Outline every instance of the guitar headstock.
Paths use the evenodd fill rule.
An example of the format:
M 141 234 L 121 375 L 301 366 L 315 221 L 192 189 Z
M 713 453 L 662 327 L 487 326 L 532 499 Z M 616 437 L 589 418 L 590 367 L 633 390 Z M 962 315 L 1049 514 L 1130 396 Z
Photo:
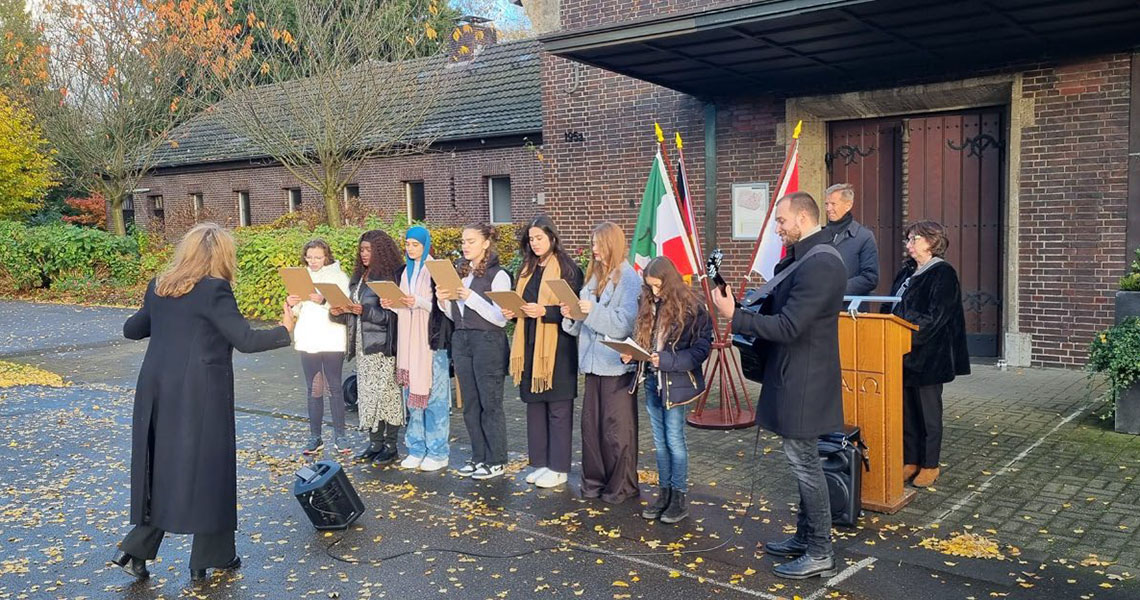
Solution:
M 727 284 L 720 273 L 722 263 L 724 256 L 721 250 L 717 248 L 710 253 L 706 261 L 706 274 L 717 287 L 724 291 Z

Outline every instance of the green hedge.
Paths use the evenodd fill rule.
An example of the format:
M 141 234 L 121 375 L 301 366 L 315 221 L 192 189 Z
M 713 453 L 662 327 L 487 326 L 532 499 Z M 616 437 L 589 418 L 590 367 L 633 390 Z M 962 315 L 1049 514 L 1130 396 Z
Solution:
M 17 222 L 0 221 L 0 276 L 4 281 L 4 287 L 19 291 L 65 285 L 77 280 L 103 281 L 110 285 L 128 286 L 134 284 L 143 274 L 140 247 L 147 247 L 151 244 L 145 233 L 124 237 L 114 236 L 100 230 L 61 224 L 33 227 L 29 227 Z
M 138 287 L 135 302 L 141 302 L 141 286 L 163 268 L 172 254 L 172 246 L 155 236 L 137 232 L 123 238 L 100 230 L 69 225 L 30 226 L 0 220 L 0 294 L 59 299 L 74 298 L 93 303 L 117 304 L 129 288 Z M 340 227 L 319 226 L 311 230 L 300 225 L 281 227 L 264 226 L 241 228 L 234 231 L 238 268 L 235 291 L 239 307 L 248 318 L 278 321 L 285 291 L 276 271 L 282 266 L 301 266 L 300 251 L 305 242 L 318 237 L 327 241 L 346 273 L 350 274 L 354 265 L 357 240 L 366 229 L 380 229 L 389 233 L 401 247 L 408 223 L 402 220 L 386 224 L 372 218 L 362 227 Z M 429 227 L 433 237 L 433 255 L 438 258 L 456 258 L 459 254 L 461 227 Z M 499 226 L 498 252 L 507 267 L 517 264 L 517 244 L 514 225 Z

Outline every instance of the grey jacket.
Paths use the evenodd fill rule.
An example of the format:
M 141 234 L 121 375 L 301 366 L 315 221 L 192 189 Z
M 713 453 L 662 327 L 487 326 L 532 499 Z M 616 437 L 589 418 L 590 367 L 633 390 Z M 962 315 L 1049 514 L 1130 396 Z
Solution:
M 845 229 L 839 230 L 833 225 L 828 225 L 828 233 L 831 237 L 832 243 L 841 254 L 847 271 L 846 295 L 869 295 L 879 284 L 879 263 L 877 247 L 873 233 L 853 219 Z
M 579 372 L 586 374 L 609 376 L 621 375 L 637 369 L 637 363 L 623 364 L 618 352 L 601 343 L 603 336 L 618 339 L 624 339 L 632 334 L 638 310 L 638 303 L 642 285 L 641 278 L 628 262 L 623 262 L 620 271 L 620 278 L 616 287 L 611 280 L 603 289 L 600 298 L 596 295 L 597 282 L 592 279 L 586 282 L 579 294 L 580 299 L 594 301 L 594 305 L 584 321 L 580 321 L 564 318 L 562 326 L 565 331 L 578 337 Z

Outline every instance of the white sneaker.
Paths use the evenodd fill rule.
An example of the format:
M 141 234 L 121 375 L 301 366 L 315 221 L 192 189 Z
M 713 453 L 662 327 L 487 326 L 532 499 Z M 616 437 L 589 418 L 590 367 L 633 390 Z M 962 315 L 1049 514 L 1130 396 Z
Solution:
M 419 470 L 425 472 L 434 472 L 446 468 L 450 462 L 446 459 L 433 459 L 429 457 L 425 457 L 419 465 Z
M 409 455 L 399 464 L 399 468 L 406 469 L 418 469 L 425 458 Z
M 478 470 L 478 468 L 482 466 L 482 463 L 476 463 L 469 460 L 463 466 L 456 470 L 456 474 L 465 477 L 469 477 Z
M 548 489 L 557 487 L 566 483 L 568 479 L 568 474 L 551 470 L 547 470 L 544 474 L 535 481 L 535 485 L 540 488 L 544 488 Z
M 472 479 L 479 480 L 485 480 L 500 476 L 505 472 L 505 465 L 491 465 L 481 464 L 471 476 Z
M 525 478 L 526 483 L 533 484 L 547 472 L 550 470 L 546 467 L 541 467 L 533 470 L 529 473 L 527 475 Z

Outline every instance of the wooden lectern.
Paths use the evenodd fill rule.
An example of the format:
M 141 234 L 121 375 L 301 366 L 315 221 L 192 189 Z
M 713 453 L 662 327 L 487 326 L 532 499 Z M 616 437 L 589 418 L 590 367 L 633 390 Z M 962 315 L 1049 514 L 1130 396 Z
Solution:
M 867 446 L 870 469 L 862 477 L 862 506 L 869 510 L 891 514 L 901 510 L 913 497 L 916 491 L 905 489 L 902 473 L 903 466 L 902 431 L 902 357 L 911 350 L 911 335 L 916 326 L 894 315 L 860 313 L 855 316 L 843 312 L 839 317 L 840 359 L 842 376 L 844 424 L 859 426 L 863 440 Z

